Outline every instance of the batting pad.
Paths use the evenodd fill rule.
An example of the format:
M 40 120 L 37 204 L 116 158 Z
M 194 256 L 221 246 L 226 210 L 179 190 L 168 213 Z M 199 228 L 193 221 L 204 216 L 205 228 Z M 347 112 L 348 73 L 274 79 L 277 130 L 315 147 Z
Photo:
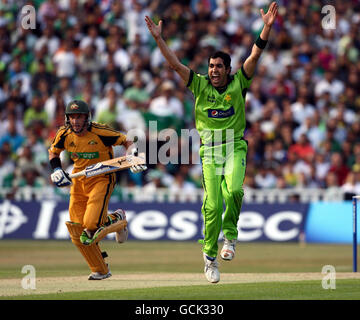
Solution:
M 109 272 L 108 268 L 106 264 L 101 251 L 98 245 L 93 245 L 89 246 L 83 245 L 80 241 L 80 236 L 84 229 L 81 224 L 72 222 L 68 220 L 66 223 L 71 239 L 74 244 L 79 250 L 85 259 L 90 268 L 92 272 L 98 272 L 102 274 L 105 274 Z

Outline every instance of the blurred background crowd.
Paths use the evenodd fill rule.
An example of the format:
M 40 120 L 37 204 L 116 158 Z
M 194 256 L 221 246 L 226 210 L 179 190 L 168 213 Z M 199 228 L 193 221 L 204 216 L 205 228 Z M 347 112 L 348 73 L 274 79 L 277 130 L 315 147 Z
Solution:
M 161 131 L 165 136 L 177 133 L 178 144 L 170 147 L 180 159 L 182 148 L 190 147 L 190 163 L 184 164 L 179 160 L 168 164 L 150 164 L 148 170 L 142 174 L 133 175 L 122 171 L 119 181 L 120 189 L 133 186 L 143 187 L 147 194 L 162 188 L 185 194 L 201 188 L 201 166 L 198 160 L 198 144 L 181 135 L 181 129 L 194 129 L 192 94 L 173 70 L 168 66 L 147 29 L 144 20 L 145 14 L 164 21 L 163 36 L 182 62 L 198 73 L 207 74 L 207 55 L 216 50 L 224 50 L 232 56 L 232 72 L 236 71 L 250 53 L 253 44 L 262 29 L 260 8 L 268 8 L 269 0 L 192 0 L 175 1 L 165 0 L 32 0 L 0 0 L 0 181 L 1 197 L 11 198 L 23 187 L 54 189 L 49 180 L 50 169 L 47 150 L 58 128 L 64 124 L 65 105 L 74 98 L 85 100 L 92 109 L 92 120 L 107 124 L 122 131 L 143 134 L 147 147 L 154 138 L 159 148 L 167 142 L 158 138 Z M 249 144 L 245 187 L 255 189 L 318 188 L 340 190 L 348 195 L 360 193 L 360 32 L 360 2 L 356 0 L 343 1 L 277 0 L 280 9 L 267 47 L 262 56 L 246 99 L 247 128 L 245 136 Z M 322 8 L 327 4 L 333 5 L 336 11 L 336 29 L 324 29 Z M 25 13 L 20 10 L 26 5 L 34 6 L 36 14 L 36 25 L 34 29 L 24 27 Z M 64 167 L 71 169 L 71 160 L 63 153 Z M 117 155 L 121 155 L 125 150 L 117 150 Z

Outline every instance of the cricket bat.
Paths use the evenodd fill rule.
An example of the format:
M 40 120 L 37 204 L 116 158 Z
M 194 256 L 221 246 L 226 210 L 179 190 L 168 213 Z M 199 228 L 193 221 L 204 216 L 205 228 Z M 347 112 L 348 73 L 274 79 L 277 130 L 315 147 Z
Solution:
M 140 153 L 138 156 L 128 155 L 108 160 L 91 165 L 87 167 L 83 170 L 79 172 L 75 173 L 69 174 L 70 178 L 77 178 L 83 176 L 87 178 L 109 173 L 121 170 L 127 169 L 135 165 L 145 165 L 145 153 Z

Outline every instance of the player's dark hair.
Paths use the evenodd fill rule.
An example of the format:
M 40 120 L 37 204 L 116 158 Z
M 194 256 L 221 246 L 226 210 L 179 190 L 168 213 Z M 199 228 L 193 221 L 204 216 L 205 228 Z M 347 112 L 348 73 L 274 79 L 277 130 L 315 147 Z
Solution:
M 216 52 L 210 55 L 208 59 L 208 64 L 210 63 L 210 59 L 222 58 L 225 68 L 228 69 L 230 67 L 231 63 L 231 59 L 230 55 L 225 52 L 221 51 L 216 51 Z

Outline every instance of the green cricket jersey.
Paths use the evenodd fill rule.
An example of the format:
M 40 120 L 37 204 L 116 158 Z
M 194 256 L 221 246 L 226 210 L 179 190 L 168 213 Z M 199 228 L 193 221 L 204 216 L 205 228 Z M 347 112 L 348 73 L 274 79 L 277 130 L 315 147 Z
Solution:
M 252 79 L 247 77 L 243 69 L 241 67 L 235 74 L 230 76 L 230 80 L 225 89 L 220 92 L 212 85 L 208 76 L 197 74 L 191 70 L 188 84 L 187 85 L 194 95 L 195 99 L 195 118 L 196 128 L 200 135 L 203 144 L 219 143 L 232 140 L 240 140 L 243 136 L 246 124 L 245 115 L 245 95 L 251 83 Z

